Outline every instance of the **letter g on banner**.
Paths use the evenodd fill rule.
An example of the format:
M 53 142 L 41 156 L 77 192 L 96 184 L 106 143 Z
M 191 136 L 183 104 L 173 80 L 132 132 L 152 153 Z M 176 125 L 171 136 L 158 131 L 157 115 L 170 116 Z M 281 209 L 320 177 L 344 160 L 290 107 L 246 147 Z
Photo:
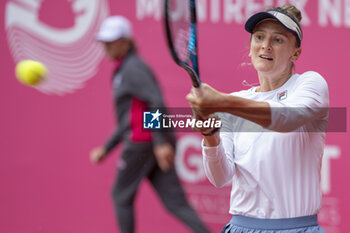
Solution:
M 85 82 L 96 74 L 100 62 L 104 56 L 103 47 L 94 40 L 95 34 L 104 18 L 108 17 L 109 11 L 107 0 L 94 0 L 56 1 L 44 0 L 40 1 L 34 0 L 11 0 L 6 3 L 5 14 L 5 26 L 8 44 L 15 63 L 27 59 L 37 60 L 44 63 L 50 72 L 50 78 L 34 88 L 46 94 L 52 94 L 63 95 L 67 93 L 71 93 L 83 86 Z
M 203 166 L 201 150 L 201 137 L 196 136 L 192 135 L 187 135 L 182 137 L 178 140 L 177 149 L 175 163 L 176 169 L 181 180 L 192 183 L 196 183 L 205 180 L 205 174 Z M 190 153 L 192 148 L 198 153 Z

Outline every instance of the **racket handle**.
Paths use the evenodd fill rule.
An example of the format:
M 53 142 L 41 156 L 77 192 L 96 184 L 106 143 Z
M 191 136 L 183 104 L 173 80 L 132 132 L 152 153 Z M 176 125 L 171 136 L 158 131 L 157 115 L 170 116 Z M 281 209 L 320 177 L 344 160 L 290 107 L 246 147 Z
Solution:
M 202 85 L 197 86 L 199 87 L 193 87 L 195 97 L 196 96 L 197 97 L 201 96 L 203 92 Z

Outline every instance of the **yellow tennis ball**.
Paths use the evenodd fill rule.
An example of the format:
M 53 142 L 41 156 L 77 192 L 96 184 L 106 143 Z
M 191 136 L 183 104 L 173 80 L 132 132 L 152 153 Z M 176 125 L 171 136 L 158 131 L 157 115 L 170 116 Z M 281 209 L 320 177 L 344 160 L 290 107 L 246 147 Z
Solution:
M 21 83 L 31 86 L 37 85 L 38 84 L 44 80 L 48 72 L 48 71 L 44 64 L 41 63 L 37 61 L 31 60 L 23 60 L 16 65 L 16 69 L 15 72 L 18 79 Z

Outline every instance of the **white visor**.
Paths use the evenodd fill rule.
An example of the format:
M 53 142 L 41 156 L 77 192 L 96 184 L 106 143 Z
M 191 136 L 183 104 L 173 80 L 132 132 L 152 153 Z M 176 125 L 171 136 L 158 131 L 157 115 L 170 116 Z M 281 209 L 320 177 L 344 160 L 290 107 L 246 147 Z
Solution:
M 303 35 L 301 28 L 298 22 L 297 22 L 285 13 L 278 11 L 263 11 L 265 12 L 260 12 L 255 14 L 248 19 L 245 25 L 245 30 L 251 33 L 253 33 L 253 31 L 256 25 L 260 22 L 265 19 L 271 18 L 274 19 L 296 36 L 297 40 L 300 42 L 302 41 Z

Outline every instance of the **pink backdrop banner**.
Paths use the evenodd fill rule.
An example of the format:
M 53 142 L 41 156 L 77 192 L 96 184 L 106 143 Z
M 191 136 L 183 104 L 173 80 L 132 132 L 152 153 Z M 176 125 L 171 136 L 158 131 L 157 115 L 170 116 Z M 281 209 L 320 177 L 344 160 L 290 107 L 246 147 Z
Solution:
M 185 71 L 175 65 L 168 52 L 164 35 L 162 16 L 163 0 L 89 0 L 62 1 L 8 0 L 0 2 L 1 15 L 0 22 L 0 46 L 2 78 L 0 89 L 0 188 L 0 233 L 7 233 L 77 233 L 118 232 L 115 222 L 110 191 L 115 176 L 119 147 L 103 164 L 95 166 L 89 162 L 89 153 L 91 149 L 105 142 L 115 127 L 112 99 L 111 80 L 112 62 L 104 59 L 103 48 L 94 41 L 94 35 L 102 20 L 108 15 L 119 14 L 125 15 L 133 22 L 136 40 L 140 54 L 153 67 L 162 87 L 168 107 L 189 107 L 184 96 L 189 92 L 191 83 Z M 258 82 L 256 74 L 250 65 L 248 56 L 249 34 L 244 31 L 244 23 L 249 15 L 270 5 L 294 3 L 302 10 L 304 34 L 302 55 L 296 65 L 296 72 L 301 73 L 312 69 L 322 74 L 329 84 L 331 106 L 346 109 L 350 106 L 348 87 L 350 83 L 348 76 L 350 25 L 350 0 L 246 0 L 198 0 L 199 38 L 199 65 L 202 80 L 221 91 L 230 92 L 248 88 L 244 83 L 254 84 Z M 206 179 L 201 162 L 200 136 L 195 133 L 179 132 L 176 168 L 190 201 L 208 227 L 214 232 L 218 232 L 230 218 L 228 212 L 230 187 L 216 189 Z M 341 233 L 350 231 L 348 223 L 350 203 L 349 172 L 349 135 L 345 124 L 350 118 L 345 114 L 341 132 L 328 132 L 322 171 L 323 206 L 319 216 L 320 223 L 328 233 Z M 143 182 L 136 201 L 137 231 L 160 233 L 190 232 L 182 224 L 167 213 L 148 182 Z M 50 70 L 49 80 L 36 88 L 25 86 L 16 80 L 14 73 L 16 63 L 24 59 L 32 59 L 44 62 Z

